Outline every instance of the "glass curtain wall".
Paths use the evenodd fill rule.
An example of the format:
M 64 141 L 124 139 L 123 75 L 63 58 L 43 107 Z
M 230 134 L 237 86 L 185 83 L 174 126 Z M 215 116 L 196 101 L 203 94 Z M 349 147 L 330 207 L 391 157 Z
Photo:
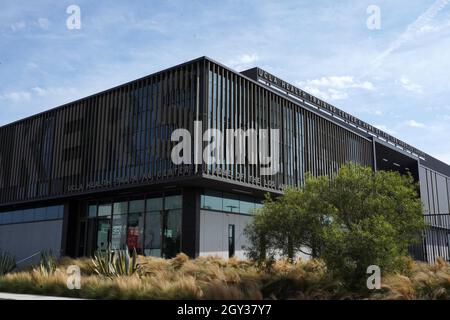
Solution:
M 80 232 L 80 237 L 88 237 L 84 239 L 80 239 L 81 243 L 94 241 L 95 245 L 81 246 L 91 248 L 80 254 L 90 254 L 95 250 L 107 250 L 110 246 L 112 250 L 125 249 L 136 250 L 138 254 L 168 258 L 174 257 L 181 250 L 181 225 L 182 195 L 159 195 L 106 202 L 89 203 L 87 211 L 88 217 L 80 225 L 95 225 L 90 232 L 95 234 L 89 235 L 89 231 Z
M 308 171 L 315 176 L 324 175 L 333 175 L 342 164 L 351 161 L 359 163 L 365 166 L 372 166 L 372 142 L 368 139 L 342 127 L 335 123 L 309 110 L 309 106 L 300 101 L 295 103 L 244 78 L 236 75 L 225 68 L 210 62 L 208 68 L 208 97 L 207 115 L 209 128 L 216 128 L 222 131 L 231 128 L 244 130 L 253 129 L 279 129 L 279 161 L 280 167 L 277 174 L 262 176 L 259 170 L 261 163 L 255 166 L 246 158 L 243 164 L 236 164 L 219 163 L 208 165 L 205 169 L 205 173 L 223 178 L 236 180 L 272 189 L 282 189 L 287 185 L 300 187 L 304 185 L 305 175 Z M 242 150 L 247 157 L 249 153 L 250 138 L 246 138 L 246 146 Z M 233 153 L 232 144 L 225 144 L 224 154 Z M 272 155 L 272 149 L 269 145 L 269 154 Z M 235 143 L 234 150 L 239 149 Z

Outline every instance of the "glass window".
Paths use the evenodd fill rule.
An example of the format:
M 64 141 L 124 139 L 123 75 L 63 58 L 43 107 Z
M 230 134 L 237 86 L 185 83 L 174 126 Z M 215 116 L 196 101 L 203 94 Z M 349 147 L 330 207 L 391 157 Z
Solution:
M 34 209 L 30 209 L 30 211 L 35 211 L 34 212 L 34 221 L 41 221 L 46 219 L 46 208 L 36 208 Z M 29 213 L 32 214 L 31 212 Z
M 0 214 L 0 225 L 3 224 L 4 224 L 3 220 L 4 218 L 4 214 L 6 213 L 2 212 Z
M 89 217 L 90 218 L 95 218 L 97 215 L 97 205 L 89 205 L 88 211 Z
M 125 249 L 126 241 L 127 218 L 127 214 L 119 215 L 114 214 L 113 216 L 112 225 L 112 230 L 111 243 L 112 249 Z
M 12 217 L 12 213 L 10 212 L 5 212 L 7 213 L 3 213 L 3 223 L 6 224 L 11 223 Z
M 262 202 L 258 201 L 256 202 L 255 203 L 255 209 L 259 209 L 263 207 L 263 206 Z
M 154 256 L 161 257 L 161 215 L 160 210 L 156 212 L 150 212 L 146 214 L 145 227 L 145 256 Z
M 128 213 L 128 202 L 126 201 L 122 202 L 115 202 L 113 208 L 113 214 L 115 215 L 119 215 Z
M 144 200 L 132 200 L 134 201 L 130 201 L 129 210 L 130 213 L 137 212 L 144 212 L 145 210 L 145 204 Z
M 108 218 L 100 218 L 99 220 L 98 218 L 97 231 L 97 249 L 100 250 L 104 250 L 108 249 L 110 230 L 111 226 L 110 223 L 110 219 Z
M 51 206 L 46 208 L 46 219 L 58 219 L 59 211 L 59 206 Z M 43 209 L 45 209 L 44 207 Z
M 12 214 L 11 222 L 14 223 L 18 223 L 23 222 L 23 211 L 21 210 L 15 210 L 17 211 L 13 211 Z
M 253 199 L 249 197 L 245 197 L 241 196 L 240 201 L 240 212 L 246 214 L 251 214 L 252 212 L 255 208 L 255 204 Z
M 111 215 L 111 211 L 112 207 L 111 204 L 103 204 L 98 206 L 98 216 L 107 216 Z
M 58 207 L 58 218 L 63 218 L 64 216 L 64 207 L 65 206 L 61 205 L 59 206 Z
M 163 227 L 163 258 L 173 258 L 176 254 L 180 252 L 181 238 L 181 210 L 168 210 L 164 216 Z
M 182 196 L 180 195 L 176 195 L 172 196 L 169 196 L 165 197 L 165 209 L 177 209 L 182 208 Z
M 163 198 L 159 197 L 160 198 L 153 198 L 147 199 L 147 211 L 158 211 L 163 210 Z
M 231 194 L 228 194 L 224 193 L 223 204 L 223 209 L 224 211 L 235 212 L 239 212 L 239 196 Z
M 142 213 L 130 213 L 128 217 L 128 222 L 127 241 L 127 245 L 129 249 L 136 249 L 137 253 L 142 253 L 143 246 L 143 242 L 144 214 Z
M 205 209 L 219 210 L 223 210 L 222 201 L 223 203 L 222 193 L 220 192 L 212 191 L 208 191 L 203 195 L 202 196 L 202 207 Z
M 26 222 L 31 222 L 36 220 L 35 215 L 34 213 L 35 209 L 26 209 L 24 210 L 23 211 L 23 221 Z

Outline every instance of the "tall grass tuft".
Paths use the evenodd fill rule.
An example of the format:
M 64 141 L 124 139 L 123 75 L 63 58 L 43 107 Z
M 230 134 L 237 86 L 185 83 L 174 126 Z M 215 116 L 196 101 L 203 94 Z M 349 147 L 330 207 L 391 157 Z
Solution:
M 15 258 L 11 255 L 9 253 L 0 251 L 0 276 L 3 276 L 12 271 L 16 267 L 16 263 Z
M 57 268 L 57 262 L 51 251 L 44 251 L 42 252 L 41 253 L 40 260 L 38 268 L 39 272 L 44 276 L 52 276 L 55 272 Z
M 348 291 L 346 286 L 335 279 L 322 260 L 275 261 L 269 271 L 260 268 L 258 264 L 250 261 L 235 259 L 224 259 L 217 257 L 200 257 L 193 260 L 182 254 L 170 260 L 161 258 L 137 256 L 134 252 L 133 257 L 123 251 L 121 256 L 118 252 L 106 252 L 98 253 L 91 259 L 86 258 L 78 259 L 63 258 L 58 261 L 56 270 L 51 274 L 41 272 L 38 268 L 12 272 L 0 277 L 0 291 L 52 295 L 70 296 L 94 299 L 250 299 L 254 300 L 265 299 L 450 299 L 450 264 L 441 259 L 432 265 L 411 261 L 405 270 L 398 273 L 382 275 L 382 290 L 355 292 Z M 69 290 L 66 285 L 67 277 L 64 271 L 67 266 L 76 264 L 80 267 L 82 274 L 80 290 Z M 121 261 L 120 267 L 116 261 Z

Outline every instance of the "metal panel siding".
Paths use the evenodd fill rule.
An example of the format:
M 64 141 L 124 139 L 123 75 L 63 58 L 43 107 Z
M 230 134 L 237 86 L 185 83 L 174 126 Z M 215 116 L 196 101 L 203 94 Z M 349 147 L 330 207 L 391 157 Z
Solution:
M 243 164 L 226 165 L 217 163 L 207 167 L 203 173 L 207 175 L 212 175 L 225 179 L 243 180 L 247 183 L 260 187 L 264 181 L 270 181 L 273 188 L 281 189 L 286 185 L 300 185 L 304 180 L 304 175 L 308 171 L 315 175 L 329 175 L 336 171 L 339 166 L 349 161 L 357 162 L 367 166 L 373 166 L 372 141 L 344 128 L 308 110 L 301 105 L 285 99 L 269 90 L 233 73 L 217 64 L 210 62 L 208 68 L 212 78 L 209 82 L 211 88 L 206 90 L 208 105 L 212 104 L 212 110 L 205 113 L 205 119 L 211 118 L 210 127 L 225 131 L 230 123 L 234 129 L 265 128 L 271 127 L 280 129 L 280 171 L 279 175 L 261 177 L 259 163 L 251 165 L 248 160 Z M 229 118 L 229 103 L 232 102 L 233 117 Z M 265 114 L 269 114 L 269 121 L 265 121 Z M 236 176 L 241 173 L 245 174 L 240 179 Z M 301 126 L 297 123 L 301 114 Z M 260 144 L 256 143 L 257 151 Z
M 162 171 L 173 167 L 169 160 L 172 143 L 168 139 L 172 130 L 180 127 L 192 129 L 197 110 L 205 128 L 209 127 L 218 128 L 224 133 L 227 128 L 280 128 L 280 172 L 273 176 L 261 177 L 259 164 L 226 165 L 201 166 L 203 174 L 245 182 L 256 187 L 283 188 L 286 184 L 300 186 L 304 181 L 305 173 L 309 171 L 315 175 L 332 175 L 344 162 L 353 161 L 372 167 L 373 150 L 371 140 L 316 112 L 300 101 L 296 102 L 275 92 L 207 59 L 203 59 L 164 71 L 11 125 L 0 128 L 0 152 L 1 179 L 0 190 L 0 204 L 4 204 L 66 195 L 101 189 L 107 189 L 118 180 L 125 180 L 150 176 L 154 179 L 167 180 L 171 175 Z M 43 149 L 43 125 L 46 117 L 54 118 L 53 134 L 50 173 L 42 169 Z M 437 180 L 429 175 L 431 212 L 437 211 L 439 206 L 446 207 L 436 192 Z M 213 77 L 210 95 L 208 73 L 211 69 Z M 43 183 L 49 183 L 49 191 L 41 193 Z M 65 132 L 69 126 L 72 133 Z
M 204 60 L 199 60 L 190 64 L 170 69 L 75 102 L 63 106 L 0 128 L 0 205 L 4 206 L 27 201 L 34 201 L 104 190 L 121 185 L 143 184 L 150 180 L 174 178 L 181 174 L 186 175 L 192 171 L 174 170 L 170 160 L 172 142 L 170 136 L 172 131 L 180 127 L 192 129 L 196 111 L 194 103 L 201 92 L 198 87 L 201 81 L 194 81 L 203 70 Z M 47 119 L 51 119 L 52 125 L 47 128 Z

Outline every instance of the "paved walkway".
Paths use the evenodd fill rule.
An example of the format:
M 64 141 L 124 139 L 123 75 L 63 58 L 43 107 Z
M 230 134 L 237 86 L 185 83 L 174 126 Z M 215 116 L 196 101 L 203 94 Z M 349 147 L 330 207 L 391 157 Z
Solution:
M 50 296 L 34 295 L 22 294 L 8 293 L 4 293 L 0 292 L 0 300 L 83 300 L 81 299 L 72 298 L 64 297 L 58 297 Z

